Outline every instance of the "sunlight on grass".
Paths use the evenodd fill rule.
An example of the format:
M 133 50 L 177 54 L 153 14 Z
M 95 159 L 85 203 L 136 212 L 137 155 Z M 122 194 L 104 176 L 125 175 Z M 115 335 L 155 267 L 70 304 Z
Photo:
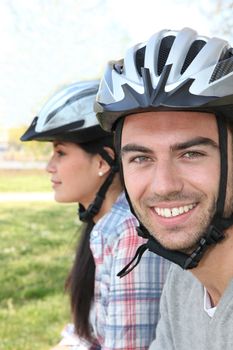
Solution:
M 35 202 L 31 203 L 0 203 L 0 232 L 1 246 L 0 257 L 1 261 L 0 278 L 0 350 L 45 350 L 56 344 L 59 339 L 60 332 L 65 323 L 69 321 L 69 310 L 68 297 L 64 295 L 64 282 L 72 262 L 75 247 L 78 237 L 78 228 L 76 216 L 76 205 L 63 205 L 51 202 Z
M 32 348 L 38 350 L 44 350 L 49 349 L 59 341 L 60 337 L 60 331 L 69 319 L 69 313 L 68 298 L 60 293 L 56 294 L 41 300 L 28 301 L 19 306 L 20 305 L 15 306 L 11 299 L 8 299 L 8 308 L 2 308 L 0 312 L 0 350 L 7 349 L 11 350 L 15 349 L 20 350 L 31 350 Z

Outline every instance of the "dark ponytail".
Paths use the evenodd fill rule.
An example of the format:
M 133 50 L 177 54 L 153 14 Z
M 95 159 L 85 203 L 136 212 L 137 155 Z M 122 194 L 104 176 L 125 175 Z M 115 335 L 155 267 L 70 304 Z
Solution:
M 75 329 L 78 335 L 81 337 L 91 341 L 92 340 L 90 323 L 89 322 L 89 316 L 94 294 L 95 269 L 95 265 L 93 256 L 90 247 L 89 238 L 90 240 L 90 234 L 94 225 L 93 223 L 88 223 L 83 225 L 79 241 L 73 266 L 68 277 L 66 284 L 66 289 L 69 290 L 71 307 Z
M 70 295 L 71 308 L 75 330 L 79 337 L 80 337 L 93 342 L 92 331 L 89 319 L 90 312 L 94 296 L 95 276 L 95 262 L 90 247 L 90 234 L 95 224 L 91 221 L 90 222 L 83 224 L 81 235 L 77 246 L 75 259 L 72 267 L 66 282 L 66 289 Z M 113 136 L 107 136 L 92 142 L 77 145 L 80 147 L 86 152 L 93 155 L 100 153 L 104 147 L 109 147 L 113 149 Z M 93 198 L 96 196 L 93 193 Z

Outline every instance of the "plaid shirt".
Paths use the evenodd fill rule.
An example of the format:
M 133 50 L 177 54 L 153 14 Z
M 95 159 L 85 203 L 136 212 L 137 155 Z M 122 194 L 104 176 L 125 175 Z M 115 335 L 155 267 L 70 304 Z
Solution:
M 95 291 L 93 307 L 91 311 L 90 319 L 98 345 L 92 344 L 86 345 L 86 349 L 125 350 L 147 349 L 152 341 L 155 337 L 155 330 L 159 315 L 159 304 L 161 292 L 164 284 L 169 265 L 168 261 L 148 251 L 144 253 L 139 264 L 129 274 L 122 278 L 117 277 L 117 274 L 134 256 L 138 247 L 146 241 L 146 240 L 138 236 L 135 227 L 138 223 L 136 219 L 131 213 L 124 194 L 121 194 L 109 212 L 102 217 L 94 227 L 90 237 L 90 243 L 96 266 Z M 72 350 L 83 349 L 79 339 L 77 339 L 77 345 L 71 348 Z

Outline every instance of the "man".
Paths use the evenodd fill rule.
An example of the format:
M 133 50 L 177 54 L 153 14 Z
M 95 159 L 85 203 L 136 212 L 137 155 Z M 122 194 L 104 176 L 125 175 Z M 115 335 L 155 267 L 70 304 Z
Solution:
M 126 191 L 130 204 L 140 223 L 139 234 L 148 237 L 148 242 L 139 253 L 139 258 L 146 248 L 163 256 L 177 264 L 170 271 L 161 301 L 161 317 L 156 333 L 156 339 L 151 345 L 150 349 L 160 350 L 215 349 L 233 349 L 233 215 L 233 156 L 232 152 L 233 108 L 233 50 L 227 42 L 218 38 L 209 38 L 200 36 L 192 29 L 186 28 L 180 31 L 162 31 L 151 37 L 147 43 L 137 45 L 128 51 L 124 60 L 110 63 L 102 80 L 95 107 L 101 126 L 107 130 L 115 130 L 117 148 L 121 155 L 122 168 Z

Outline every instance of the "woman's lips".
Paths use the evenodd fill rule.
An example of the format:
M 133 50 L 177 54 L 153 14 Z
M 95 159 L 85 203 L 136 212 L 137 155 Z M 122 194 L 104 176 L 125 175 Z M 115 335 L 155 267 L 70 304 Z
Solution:
M 54 188 L 60 185 L 62 183 L 59 181 L 55 180 L 51 180 L 52 184 L 53 189 Z

